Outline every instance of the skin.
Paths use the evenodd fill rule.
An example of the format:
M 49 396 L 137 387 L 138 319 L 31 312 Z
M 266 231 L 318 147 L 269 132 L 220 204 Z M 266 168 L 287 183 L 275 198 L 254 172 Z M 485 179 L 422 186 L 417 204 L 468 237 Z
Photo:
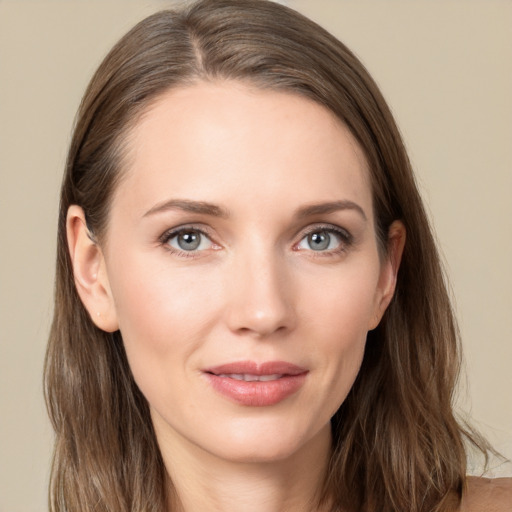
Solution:
M 113 198 L 106 236 L 101 247 L 88 238 L 82 210 L 74 205 L 68 211 L 68 238 L 78 291 L 95 324 L 106 331 L 121 330 L 133 376 L 147 399 L 164 461 L 174 486 L 173 505 L 181 510 L 256 511 L 311 510 L 326 470 L 331 443 L 330 420 L 350 390 L 360 368 L 367 332 L 376 327 L 392 297 L 405 237 L 403 225 L 396 221 L 390 229 L 386 255 L 378 253 L 369 176 L 363 152 L 346 127 L 322 106 L 293 94 L 258 90 L 236 83 L 199 83 L 165 93 L 148 110 L 130 134 L 126 168 Z M 205 377 L 204 368 L 247 359 L 255 362 L 286 361 L 308 370 L 303 385 L 295 393 L 274 405 L 257 407 L 240 404 L 217 392 Z M 179 249 L 184 238 L 168 232 L 184 226 L 202 241 L 196 251 Z M 187 211 L 190 201 L 213 204 L 223 213 L 208 211 Z M 311 234 L 330 239 L 326 249 L 312 243 Z M 334 211 L 312 211 L 310 206 L 338 203 Z

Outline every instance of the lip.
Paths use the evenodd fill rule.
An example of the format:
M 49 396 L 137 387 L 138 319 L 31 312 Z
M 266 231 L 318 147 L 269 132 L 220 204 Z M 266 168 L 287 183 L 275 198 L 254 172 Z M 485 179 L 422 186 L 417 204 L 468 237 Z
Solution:
M 275 405 L 297 392 L 305 382 L 308 370 L 299 366 L 283 361 L 270 361 L 259 364 L 252 361 L 238 361 L 204 369 L 203 373 L 215 391 L 240 405 L 258 407 Z M 250 374 L 258 377 L 280 375 L 278 379 L 265 381 L 248 381 L 235 379 L 228 376 L 235 374 Z

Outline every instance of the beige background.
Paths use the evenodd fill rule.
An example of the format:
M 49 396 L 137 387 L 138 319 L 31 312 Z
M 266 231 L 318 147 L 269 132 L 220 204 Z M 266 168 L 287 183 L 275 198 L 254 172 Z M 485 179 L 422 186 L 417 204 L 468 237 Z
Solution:
M 506 455 L 512 457 L 512 202 L 510 198 L 512 187 L 512 2 L 505 0 L 393 0 L 385 2 L 376 0 L 290 0 L 286 3 L 298 8 L 331 30 L 359 55 L 379 83 L 398 119 L 435 225 L 453 287 L 466 352 L 468 397 L 462 401 L 477 423 Z M 58 190 L 73 117 L 85 85 L 107 49 L 136 21 L 170 2 L 158 1 L 0 0 L 0 347 L 0 512 L 33 512 L 46 510 L 46 489 L 52 436 L 42 400 L 41 372 L 51 310 Z

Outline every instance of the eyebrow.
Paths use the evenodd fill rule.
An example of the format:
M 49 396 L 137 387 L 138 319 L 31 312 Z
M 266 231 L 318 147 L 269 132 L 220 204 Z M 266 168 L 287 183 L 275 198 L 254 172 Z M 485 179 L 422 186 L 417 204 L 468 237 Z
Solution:
M 367 217 L 362 207 L 350 200 L 339 200 L 341 201 L 336 201 L 314 204 L 299 208 L 296 213 L 295 216 L 300 219 L 316 215 L 333 213 L 342 210 L 353 210 L 359 213 L 366 222 Z
M 222 218 L 229 218 L 229 211 L 213 203 L 183 199 L 171 199 L 166 201 L 159 203 L 146 212 L 143 216 L 144 217 L 172 210 L 177 210 Z M 317 215 L 333 213 L 342 210 L 353 210 L 359 213 L 366 222 L 367 217 L 362 207 L 350 200 L 335 201 L 313 204 L 302 207 L 297 210 L 294 215 L 296 218 L 301 219 Z
M 228 211 L 214 204 L 202 201 L 195 201 L 183 199 L 171 199 L 157 204 L 145 213 L 142 217 L 145 217 L 159 213 L 165 212 L 171 210 L 180 210 L 188 212 L 223 218 L 227 218 L 229 215 Z

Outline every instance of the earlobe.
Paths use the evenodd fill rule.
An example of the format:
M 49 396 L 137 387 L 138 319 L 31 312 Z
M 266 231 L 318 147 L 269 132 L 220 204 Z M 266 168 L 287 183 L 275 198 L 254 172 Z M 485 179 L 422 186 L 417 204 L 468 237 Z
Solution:
M 108 278 L 103 252 L 87 227 L 84 213 L 82 208 L 76 205 L 71 205 L 68 210 L 66 224 L 68 247 L 77 291 L 94 324 L 99 328 L 108 332 L 115 332 L 118 328 L 117 316 Z
M 406 229 L 402 222 L 397 220 L 392 223 L 388 231 L 387 252 L 381 266 L 381 272 L 379 278 L 378 291 L 376 295 L 376 300 L 373 318 L 369 330 L 371 330 L 377 327 L 392 299 L 395 291 L 398 273 L 405 244 L 406 238 Z

